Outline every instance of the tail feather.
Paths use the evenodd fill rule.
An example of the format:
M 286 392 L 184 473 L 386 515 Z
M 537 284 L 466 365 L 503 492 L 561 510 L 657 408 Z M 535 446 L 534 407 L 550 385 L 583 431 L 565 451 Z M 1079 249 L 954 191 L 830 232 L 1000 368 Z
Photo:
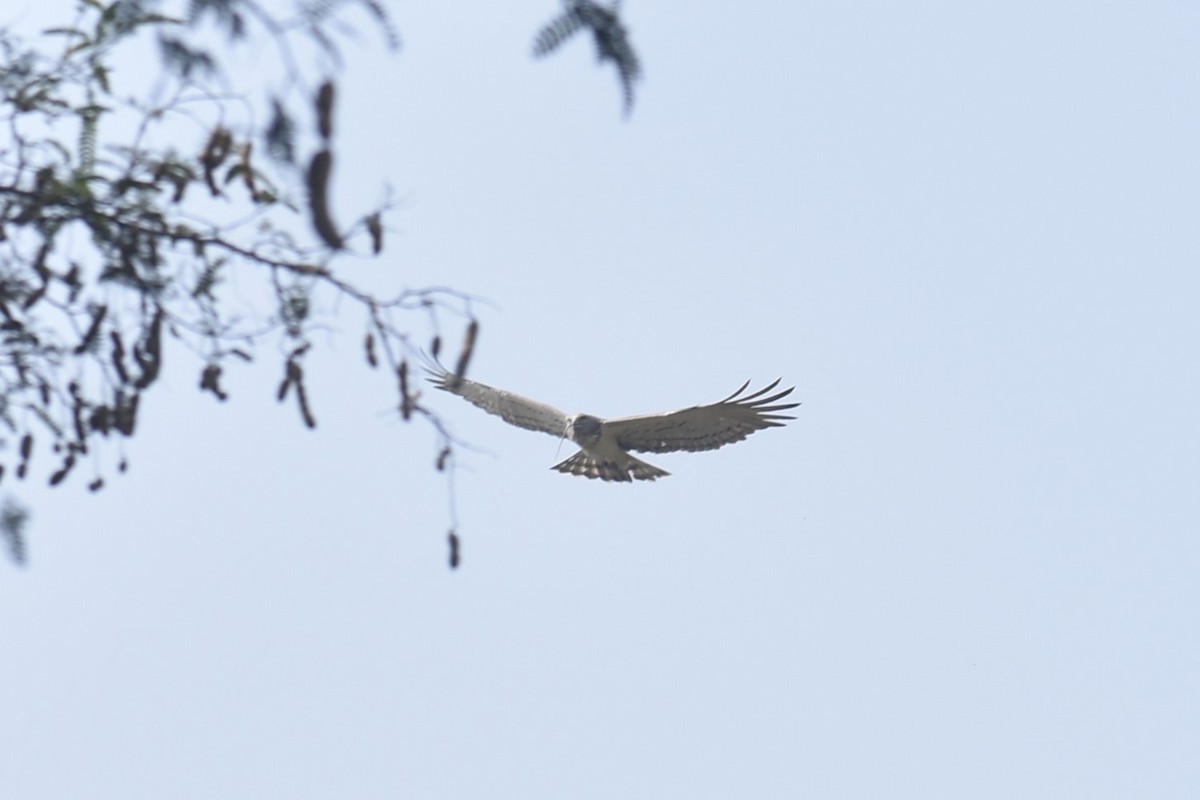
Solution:
M 620 462 L 609 459 L 600 459 L 582 450 L 571 457 L 551 468 L 567 474 L 579 475 L 592 479 L 620 482 L 631 482 L 636 479 L 650 481 L 670 475 L 667 471 L 661 469 L 626 453 Z

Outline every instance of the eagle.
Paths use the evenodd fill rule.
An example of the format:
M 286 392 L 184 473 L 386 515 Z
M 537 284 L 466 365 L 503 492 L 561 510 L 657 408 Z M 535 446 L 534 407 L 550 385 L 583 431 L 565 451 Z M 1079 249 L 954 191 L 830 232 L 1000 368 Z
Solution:
M 756 431 L 772 427 L 780 427 L 795 417 L 777 413 L 797 407 L 800 403 L 778 403 L 793 391 L 794 387 L 773 393 L 780 379 L 757 391 L 745 395 L 749 380 L 728 397 L 718 402 L 665 413 L 607 419 L 585 414 L 569 415 L 555 408 L 519 395 L 467 379 L 436 364 L 429 367 L 430 381 L 439 389 L 452 393 L 515 426 L 570 439 L 582 448 L 579 452 L 550 468 L 563 473 L 614 482 L 652 481 L 670 474 L 632 455 L 629 451 L 657 453 L 710 450 L 743 440 Z

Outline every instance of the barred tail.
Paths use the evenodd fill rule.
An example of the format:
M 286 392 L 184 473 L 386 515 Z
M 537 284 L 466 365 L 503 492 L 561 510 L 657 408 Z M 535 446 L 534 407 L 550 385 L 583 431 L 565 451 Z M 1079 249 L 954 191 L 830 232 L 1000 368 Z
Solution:
M 669 475 L 667 471 L 660 469 L 626 453 L 621 461 L 599 459 L 581 450 L 570 458 L 552 467 L 552 469 L 568 474 L 579 475 L 592 479 L 598 478 L 605 481 L 630 482 L 635 479 L 650 481 Z

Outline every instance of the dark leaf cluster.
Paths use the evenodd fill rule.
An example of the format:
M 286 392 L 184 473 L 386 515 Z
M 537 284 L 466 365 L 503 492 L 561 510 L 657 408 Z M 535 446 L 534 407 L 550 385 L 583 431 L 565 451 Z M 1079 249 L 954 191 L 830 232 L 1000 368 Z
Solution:
M 76 482 L 93 492 L 103 488 L 114 445 L 119 473 L 125 470 L 120 441 L 137 435 L 139 413 L 149 401 L 169 359 L 194 358 L 199 390 L 221 401 L 230 400 L 232 367 L 255 362 L 262 340 L 283 341 L 281 399 L 295 398 L 304 426 L 317 425 L 304 361 L 327 317 L 356 308 L 370 341 L 370 365 L 385 364 L 401 377 L 397 407 L 403 420 L 419 415 L 432 423 L 444 448 L 452 439 L 408 384 L 406 354 L 415 354 L 413 323 L 436 334 L 443 314 L 466 315 L 470 299 L 450 290 L 413 289 L 381 298 L 338 274 L 338 255 L 381 253 L 386 205 L 367 209 L 348 227 L 334 223 L 330 185 L 336 130 L 335 82 L 327 77 L 314 95 L 295 90 L 313 78 L 290 68 L 260 127 L 231 113 L 229 82 L 213 49 L 190 38 L 193 27 L 211 22 L 233 42 L 255 37 L 275 42 L 285 65 L 297 32 L 323 47 L 317 28 L 333 21 L 332 8 L 318 15 L 301 7 L 299 28 L 269 17 L 247 0 L 193 0 L 179 19 L 159 13 L 161 3 L 87 0 L 75 26 L 49 32 L 62 47 L 26 45 L 0 33 L 0 480 L 42 479 L 56 488 Z M 164 68 L 177 84 L 163 105 L 143 106 L 111 84 L 111 60 L 120 45 L 140 35 L 154 36 Z M 13 500 L 0 509 L 0 534 L 11 558 L 26 559 L 26 511 Z M 255 279 L 275 297 L 275 311 L 245 305 L 224 283 L 234 269 L 242 290 Z M 365 2 L 374 19 L 384 20 L 381 7 Z M 311 127 L 301 128 L 296 120 L 311 117 Z

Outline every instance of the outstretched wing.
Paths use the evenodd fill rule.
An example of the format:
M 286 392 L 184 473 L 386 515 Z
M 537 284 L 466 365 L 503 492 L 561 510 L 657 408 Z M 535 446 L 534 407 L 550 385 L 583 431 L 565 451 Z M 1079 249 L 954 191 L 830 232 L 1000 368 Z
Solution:
M 429 370 L 433 376 L 428 380 L 438 388 L 460 396 L 489 413 L 500 417 L 508 423 L 526 429 L 545 432 L 557 436 L 565 435 L 570 418 L 560 410 L 513 393 L 493 388 L 484 384 L 456 376 L 439 365 L 430 365 Z
M 728 398 L 714 404 L 694 407 L 664 414 L 629 417 L 604 422 L 604 431 L 614 436 L 621 448 L 642 452 L 700 451 L 713 449 L 745 439 L 754 432 L 765 428 L 781 426 L 794 417 L 777 413 L 795 407 L 800 403 L 776 403 L 792 392 L 794 387 L 772 394 L 768 394 L 779 384 L 779 379 L 753 394 L 741 396 L 749 385 L 749 381 Z

